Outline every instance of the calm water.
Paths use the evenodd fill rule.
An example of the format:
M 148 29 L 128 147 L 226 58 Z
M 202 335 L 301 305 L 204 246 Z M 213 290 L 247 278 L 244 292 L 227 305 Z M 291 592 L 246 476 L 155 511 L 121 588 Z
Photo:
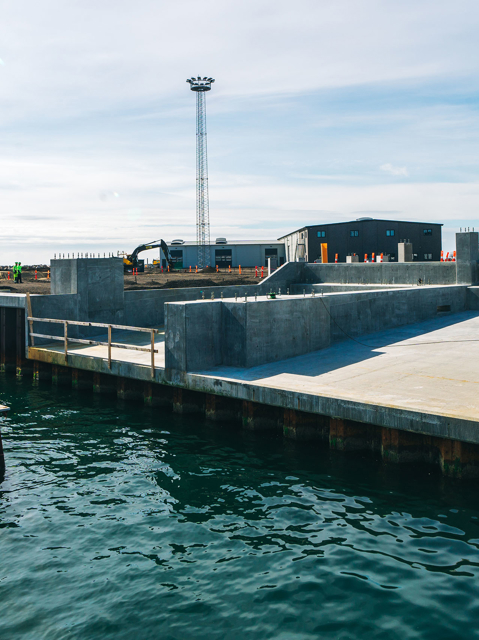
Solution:
M 290 639 L 443 639 L 479 637 L 479 515 L 476 485 L 446 482 L 433 470 L 424 469 L 414 476 L 411 470 L 385 467 L 371 456 L 359 458 L 286 442 L 280 437 L 250 435 L 229 425 L 210 426 L 199 418 L 182 418 L 138 405 L 17 381 L 12 377 L 0 378 L 0 399 L 12 404 L 11 416 L 1 423 L 9 473 L 0 487 L 0 638 L 29 640 L 70 638 L 87 639 Z

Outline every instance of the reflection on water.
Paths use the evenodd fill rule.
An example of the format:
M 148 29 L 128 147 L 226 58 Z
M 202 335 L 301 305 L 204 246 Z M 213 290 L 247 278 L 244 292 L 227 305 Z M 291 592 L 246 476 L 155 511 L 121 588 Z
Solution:
M 442 480 L 435 470 L 387 468 L 371 455 L 353 456 L 308 446 L 298 446 L 270 435 L 253 436 L 227 424 L 213 427 L 198 418 L 186 418 L 136 405 L 19 382 L 9 376 L 0 379 L 1 399 L 12 403 L 12 411 L 2 424 L 8 471 L 0 490 L 0 638 L 26 640 L 76 638 L 100 639 L 201 638 L 297 639 L 330 638 L 441 639 L 479 637 L 476 627 L 479 611 L 477 593 L 479 526 L 476 485 Z

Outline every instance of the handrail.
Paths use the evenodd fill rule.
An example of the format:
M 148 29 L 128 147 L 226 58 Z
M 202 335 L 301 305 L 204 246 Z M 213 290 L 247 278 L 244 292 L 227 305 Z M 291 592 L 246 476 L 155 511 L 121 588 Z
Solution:
M 60 341 L 64 342 L 64 350 L 65 364 L 68 364 L 68 343 L 90 344 L 92 345 L 107 346 L 108 350 L 107 360 L 109 369 L 111 369 L 111 351 L 112 347 L 122 349 L 151 352 L 151 361 L 150 365 L 151 373 L 151 377 L 155 378 L 155 367 L 154 354 L 159 352 L 155 347 L 155 334 L 159 333 L 158 329 L 102 323 L 87 322 L 33 317 L 29 315 L 27 319 L 29 322 L 29 334 L 33 344 L 34 337 Z M 112 329 L 127 330 L 135 332 L 143 332 L 150 333 L 151 339 L 150 346 L 143 347 L 121 343 L 116 343 L 112 342 Z M 68 336 L 68 325 L 108 328 L 108 342 L 87 339 L 73 338 Z M 64 328 L 64 336 L 55 336 L 33 332 L 33 322 L 47 322 L 59 324 L 63 324 Z
M 159 333 L 158 329 L 139 327 L 111 324 L 105 323 L 85 322 L 81 321 L 67 320 L 68 324 L 72 325 L 81 326 L 86 326 L 107 328 L 110 326 L 114 329 L 135 331 L 140 332 L 146 332 L 150 333 L 152 332 Z M 58 319 L 41 318 L 33 317 L 28 316 L 26 320 L 31 321 L 46 322 L 63 324 L 66 320 Z

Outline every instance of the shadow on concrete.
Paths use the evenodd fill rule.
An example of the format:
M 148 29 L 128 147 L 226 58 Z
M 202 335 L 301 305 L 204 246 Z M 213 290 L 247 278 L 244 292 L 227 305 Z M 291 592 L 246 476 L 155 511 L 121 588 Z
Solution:
M 402 347 L 398 351 L 398 355 L 404 356 L 404 350 L 408 346 L 438 342 L 461 341 L 460 336 L 456 336 L 449 340 L 440 336 L 434 337 L 434 333 L 441 330 L 479 316 L 478 311 L 468 311 L 454 314 L 450 314 L 420 323 L 400 327 L 391 330 L 359 336 L 353 340 L 348 338 L 325 349 L 309 353 L 285 360 L 277 361 L 247 369 L 232 367 L 217 367 L 208 371 L 194 372 L 216 377 L 227 378 L 252 382 L 284 374 L 311 377 L 315 377 L 380 356 L 392 347 Z M 469 333 L 463 340 L 472 340 Z

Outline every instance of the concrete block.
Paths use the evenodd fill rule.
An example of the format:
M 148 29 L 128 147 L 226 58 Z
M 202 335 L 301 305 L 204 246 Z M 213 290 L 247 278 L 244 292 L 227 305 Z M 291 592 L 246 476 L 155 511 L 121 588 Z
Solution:
M 122 258 L 81 258 L 79 259 L 51 260 L 51 291 L 53 295 L 75 294 L 77 307 L 81 318 L 76 317 L 72 318 L 101 322 L 123 322 L 124 308 L 124 285 L 123 262 Z
M 357 255 L 348 255 L 350 256 L 346 256 L 346 263 L 350 263 L 348 264 L 355 263 L 359 263 L 359 256 Z
M 457 263 L 463 263 L 476 262 L 479 258 L 479 232 L 462 232 L 460 233 L 456 233 L 456 259 Z
M 242 420 L 243 428 L 253 431 L 261 430 L 281 430 L 283 425 L 283 420 L 284 410 L 278 407 L 270 406 L 245 400 L 242 404 Z
M 283 415 L 283 434 L 285 438 L 304 441 L 323 440 L 327 441 L 329 433 L 329 417 L 313 414 L 291 409 L 285 409 Z
M 220 396 L 212 394 L 206 394 L 205 401 L 205 415 L 207 419 L 218 422 L 239 421 L 242 416 L 242 401 L 234 398 Z

